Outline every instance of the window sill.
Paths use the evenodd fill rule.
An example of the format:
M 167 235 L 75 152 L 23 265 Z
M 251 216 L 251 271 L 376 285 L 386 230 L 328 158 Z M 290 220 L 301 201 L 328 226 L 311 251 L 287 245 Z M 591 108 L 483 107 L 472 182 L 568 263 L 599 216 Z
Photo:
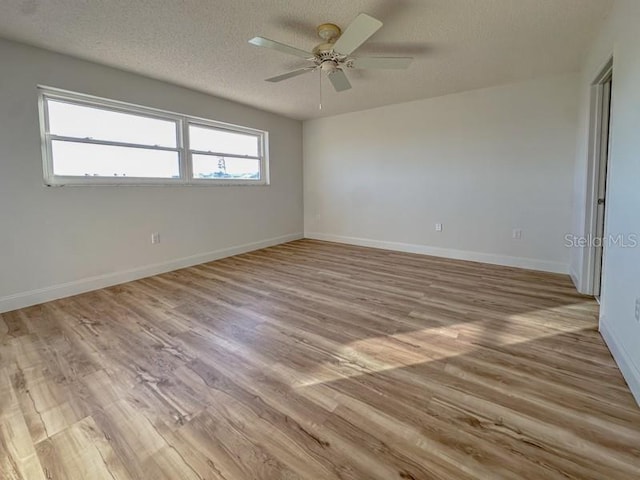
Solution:
M 44 182 L 44 187 L 52 187 L 56 188 L 61 187 L 268 187 L 271 183 L 262 181 L 258 182 L 226 181 L 197 181 L 188 183 L 184 182 L 154 182 L 134 181 L 123 183 L 124 182 L 114 183 L 97 181 L 91 182 L 83 181 L 85 182 Z

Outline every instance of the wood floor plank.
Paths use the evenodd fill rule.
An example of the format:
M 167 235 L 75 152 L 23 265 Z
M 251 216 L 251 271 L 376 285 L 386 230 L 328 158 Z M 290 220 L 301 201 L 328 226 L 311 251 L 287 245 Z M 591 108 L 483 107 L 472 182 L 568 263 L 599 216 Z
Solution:
M 0 478 L 15 479 L 25 479 L 44 480 L 45 476 L 34 447 L 24 415 L 20 408 L 15 390 L 10 378 L 7 368 L 0 368 Z
M 0 478 L 9 480 L 162 479 L 226 480 L 281 479 L 552 479 L 619 480 L 640 478 L 640 411 L 598 332 L 598 303 L 577 293 L 568 276 L 308 240 L 301 240 L 0 315 Z

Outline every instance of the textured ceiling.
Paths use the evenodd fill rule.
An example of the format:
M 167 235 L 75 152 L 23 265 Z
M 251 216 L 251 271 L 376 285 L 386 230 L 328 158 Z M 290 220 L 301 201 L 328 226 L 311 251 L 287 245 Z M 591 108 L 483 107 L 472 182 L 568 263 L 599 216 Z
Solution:
M 146 75 L 300 119 L 318 117 L 522 80 L 543 75 L 577 71 L 590 39 L 611 8 L 612 0 L 193 0 L 0 0 L 0 36 Z M 385 25 L 355 54 L 415 56 L 415 61 L 407 71 L 348 71 L 354 89 L 336 94 L 327 81 L 323 80 L 323 111 L 318 111 L 319 81 L 316 72 L 277 84 L 265 83 L 263 79 L 304 66 L 305 60 L 251 46 L 246 41 L 257 34 L 310 51 L 319 41 L 314 32 L 317 24 L 331 21 L 345 28 L 361 11 L 381 19 Z

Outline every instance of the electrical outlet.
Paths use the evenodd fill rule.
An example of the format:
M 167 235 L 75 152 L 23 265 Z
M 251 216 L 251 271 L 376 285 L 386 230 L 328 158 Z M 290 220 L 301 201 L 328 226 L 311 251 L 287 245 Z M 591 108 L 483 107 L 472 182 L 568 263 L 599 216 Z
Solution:
M 438 232 L 442 232 L 443 228 L 443 225 L 440 223 L 436 223 L 435 226 L 435 230 Z
M 512 235 L 513 239 L 520 240 L 522 239 L 522 230 L 520 229 L 514 229 L 512 233 Z
M 636 320 L 640 322 L 640 298 L 638 298 L 636 299 L 635 310 L 635 316 Z
M 152 244 L 156 244 L 160 243 L 160 237 L 159 233 L 152 233 L 151 238 L 151 242 Z

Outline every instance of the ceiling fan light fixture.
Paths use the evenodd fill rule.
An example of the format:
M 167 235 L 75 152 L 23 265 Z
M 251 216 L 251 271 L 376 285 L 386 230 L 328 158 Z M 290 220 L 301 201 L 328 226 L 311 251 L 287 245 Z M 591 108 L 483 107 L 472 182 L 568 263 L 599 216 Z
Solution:
M 322 62 L 320 66 L 323 72 L 328 73 L 326 74 L 331 74 L 338 70 L 339 70 L 338 63 L 334 61 L 330 60 L 325 60 L 327 61 Z

